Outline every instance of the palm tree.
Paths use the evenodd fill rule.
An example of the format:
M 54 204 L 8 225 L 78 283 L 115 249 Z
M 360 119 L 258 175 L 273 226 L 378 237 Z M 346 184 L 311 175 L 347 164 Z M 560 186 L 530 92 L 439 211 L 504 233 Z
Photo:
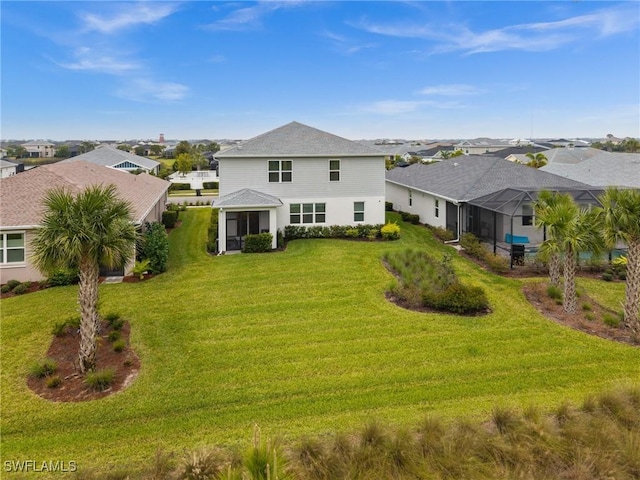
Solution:
M 99 267 L 103 265 L 112 268 L 123 264 L 132 257 L 136 236 L 135 228 L 131 221 L 131 208 L 130 204 L 118 198 L 115 185 L 103 186 L 91 186 L 74 196 L 63 188 L 56 188 L 48 191 L 43 201 L 45 209 L 41 225 L 32 242 L 34 264 L 45 273 L 61 268 L 76 267 L 79 272 L 79 282 L 78 301 L 81 315 L 80 332 L 79 368 L 82 373 L 95 369 L 96 361 L 96 338 L 99 330 L 100 320 L 97 309 L 98 301 Z
M 603 220 L 603 230 L 605 241 L 611 248 L 618 242 L 625 242 L 628 248 L 627 261 L 627 271 L 624 310 L 624 325 L 636 334 L 640 334 L 640 320 L 639 316 L 640 310 L 640 191 L 635 189 L 621 190 L 609 187 L 601 197 Z
M 526 153 L 526 157 L 530 159 L 526 165 L 534 168 L 539 168 L 546 165 L 548 161 L 547 157 L 543 154 L 539 152 L 534 155 L 532 152 Z
M 562 253 L 564 257 L 563 273 L 564 279 L 563 308 L 566 313 L 575 313 L 577 309 L 577 299 L 575 277 L 578 259 L 578 255 L 582 252 L 599 252 L 602 245 L 602 239 L 599 233 L 598 223 L 599 219 L 599 211 L 595 209 L 580 208 L 574 201 L 570 194 L 550 193 L 541 192 L 536 203 L 536 210 L 542 216 L 536 219 L 537 224 L 546 226 L 549 237 L 544 243 L 546 250 L 551 253 Z
M 568 201 L 567 197 L 545 190 L 540 192 L 534 206 L 534 214 L 536 228 L 545 228 L 546 232 L 546 238 L 540 248 L 540 253 L 549 259 L 549 269 L 550 283 L 555 286 L 559 286 L 560 282 L 561 266 L 560 258 L 561 248 L 555 234 L 556 225 L 562 219 L 557 216 L 558 210 L 558 203 L 562 201 Z

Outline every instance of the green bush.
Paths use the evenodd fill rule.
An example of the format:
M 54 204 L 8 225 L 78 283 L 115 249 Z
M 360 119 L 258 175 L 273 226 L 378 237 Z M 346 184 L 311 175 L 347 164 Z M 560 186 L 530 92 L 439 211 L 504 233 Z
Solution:
M 25 283 L 20 283 L 22 284 L 17 285 L 12 291 L 14 294 L 19 295 L 23 294 L 27 292 L 29 287 L 29 284 Z
M 400 227 L 395 223 L 386 223 L 380 230 L 382 237 L 386 240 L 395 240 L 399 239 L 400 235 Z
M 77 331 L 79 328 L 81 320 L 79 316 L 77 317 L 70 317 L 65 320 L 61 322 L 56 323 L 52 329 L 52 334 L 56 336 L 62 336 L 66 334 L 69 330 L 73 331 Z
M 456 313 L 474 313 L 483 312 L 488 309 L 488 300 L 484 291 L 481 287 L 471 286 L 466 286 L 459 283 L 454 283 L 442 292 L 431 291 L 423 293 L 423 300 L 425 305 L 436 309 Z
M 345 233 L 347 238 L 359 238 L 359 232 L 357 228 L 348 228 Z
M 53 374 L 57 371 L 58 366 L 56 361 L 50 358 L 45 358 L 38 361 L 31 366 L 30 371 L 30 375 L 35 378 L 43 378 L 49 376 Z
M 490 270 L 495 273 L 501 274 L 506 273 L 509 269 L 509 259 L 505 257 L 495 254 L 491 253 L 487 253 L 484 260 Z
M 455 234 L 449 230 L 443 227 L 439 226 L 437 227 L 430 227 L 430 228 L 433 233 L 433 235 L 441 241 L 445 242 L 454 240 L 455 236 Z
M 132 270 L 132 274 L 139 278 L 141 280 L 143 279 L 145 274 L 150 270 L 150 259 L 144 259 L 140 261 L 136 261 L 134 266 Z
M 11 291 L 11 287 L 7 284 L 3 285 L 2 286 L 0 289 L 0 292 L 3 293 L 9 293 Z
M 481 242 L 474 234 L 467 232 L 461 236 L 460 244 L 467 254 L 474 258 L 479 259 L 477 260 L 485 261 L 487 256 L 489 252 L 485 249 Z
M 176 191 L 189 190 L 192 188 L 191 187 L 190 183 L 172 183 L 169 188 L 169 192 Z
M 85 380 L 85 383 L 92 389 L 98 391 L 103 391 L 109 388 L 113 382 L 115 378 L 115 370 L 108 368 L 110 369 L 96 370 L 96 371 L 87 373 Z
M 205 189 L 212 190 L 218 190 L 219 188 L 219 182 L 204 182 L 203 184 L 203 188 Z
M 108 341 L 113 343 L 121 339 L 122 337 L 122 333 L 118 330 L 114 330 L 110 332 L 107 337 Z
M 401 211 L 399 212 L 403 221 L 409 223 L 416 225 L 420 223 L 420 219 L 419 215 L 415 214 L 412 214 L 408 212 Z
M 51 287 L 72 285 L 73 284 L 77 284 L 79 280 L 79 274 L 77 270 L 73 269 L 68 269 L 66 270 L 57 270 L 47 278 L 46 282 L 47 286 Z
M 249 234 L 244 237 L 244 243 L 242 251 L 245 253 L 260 253 L 267 252 L 272 250 L 273 234 L 266 232 L 265 233 L 255 234 Z
M 602 280 L 609 282 L 613 281 L 614 278 L 612 273 L 607 271 L 605 271 L 601 276 Z
M 212 252 L 217 252 L 218 228 L 219 210 L 215 207 L 211 212 L 207 236 L 207 251 Z
M 141 257 L 149 260 L 150 264 L 150 268 L 153 273 L 162 273 L 166 271 L 168 262 L 169 252 L 169 241 L 167 233 L 164 226 L 157 222 L 145 223 L 145 231 L 142 243 L 142 248 Z
M 174 228 L 178 218 L 178 214 L 176 211 L 172 210 L 167 210 L 162 212 L 162 224 L 167 228 Z
M 385 204 L 385 211 L 389 211 L 387 212 L 393 211 L 393 203 L 391 202 L 386 201 Z
M 6 285 L 9 286 L 9 289 L 12 290 L 19 285 L 22 283 L 17 280 L 13 279 L 8 281 L 7 281 Z

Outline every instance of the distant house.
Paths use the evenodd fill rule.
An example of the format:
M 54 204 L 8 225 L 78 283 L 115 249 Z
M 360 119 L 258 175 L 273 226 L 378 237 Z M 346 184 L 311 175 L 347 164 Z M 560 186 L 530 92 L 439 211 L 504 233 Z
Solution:
M 41 140 L 37 140 L 33 141 L 30 141 L 21 145 L 27 150 L 30 158 L 54 158 L 55 154 L 55 144 L 47 141 Z
M 455 144 L 455 150 L 461 150 L 466 155 L 483 155 L 492 153 L 503 149 L 512 147 L 516 145 L 507 140 L 500 140 L 482 137 L 480 138 L 465 140 Z
M 119 170 L 131 172 L 143 171 L 149 173 L 157 174 L 159 171 L 160 163 L 154 160 L 122 151 L 111 145 L 102 145 L 89 152 L 61 161 L 60 163 L 72 163 L 78 161 L 83 161 Z
M 584 149 L 554 149 L 548 164 L 539 170 L 551 173 L 570 179 L 587 183 L 591 185 L 603 187 L 611 186 L 640 188 L 640 153 L 623 153 L 609 152 L 592 148 Z
M 8 280 L 31 281 L 41 280 L 43 276 L 30 262 L 30 242 L 41 222 L 43 211 L 42 201 L 47 191 L 55 187 L 62 187 L 76 193 L 91 185 L 105 185 L 114 184 L 121 198 L 130 202 L 133 208 L 133 222 L 137 225 L 142 225 L 146 222 L 160 221 L 167 202 L 168 182 L 147 174 L 135 175 L 79 160 L 71 163 L 60 162 L 35 168 L 14 176 L 0 180 L 0 283 L 5 284 Z M 118 273 L 123 274 L 129 267 L 121 266 Z
M 450 230 L 459 238 L 464 232 L 470 232 L 481 238 L 497 242 L 515 243 L 508 240 L 516 236 L 521 241 L 516 243 L 542 243 L 544 233 L 535 227 L 532 204 L 541 189 L 568 191 L 576 194 L 579 201 L 596 204 L 595 197 L 600 191 L 585 184 L 492 156 L 461 156 L 430 165 L 416 164 L 401 168 L 395 168 L 386 172 L 386 200 L 393 203 L 394 209 L 419 215 L 421 222 Z
M 0 178 L 6 178 L 14 175 L 23 171 L 24 171 L 24 164 L 20 163 L 16 163 L 4 159 L 0 159 Z
M 384 223 L 385 154 L 377 149 L 296 122 L 292 122 L 215 154 L 219 162 L 220 197 L 213 202 L 213 208 L 219 209 L 218 251 L 241 250 L 245 234 L 268 232 L 273 235 L 272 247 L 276 247 L 277 231 L 288 225 L 314 226 L 377 224 Z

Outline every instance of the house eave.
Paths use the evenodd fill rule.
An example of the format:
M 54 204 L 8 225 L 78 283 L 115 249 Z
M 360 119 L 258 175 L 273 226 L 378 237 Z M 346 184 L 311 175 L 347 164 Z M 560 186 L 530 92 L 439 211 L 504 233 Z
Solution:
M 456 199 L 437 193 L 426 190 L 416 187 L 410 186 L 406 184 L 391 180 L 385 179 L 386 182 L 406 188 L 419 192 L 428 194 L 450 202 L 456 205 L 467 202 L 466 200 Z

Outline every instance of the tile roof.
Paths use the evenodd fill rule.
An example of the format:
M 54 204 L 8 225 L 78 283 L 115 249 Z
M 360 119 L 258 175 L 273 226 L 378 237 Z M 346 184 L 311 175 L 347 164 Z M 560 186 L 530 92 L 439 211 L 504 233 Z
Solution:
M 33 227 L 40 223 L 43 211 L 42 200 L 49 189 L 56 187 L 63 187 L 74 193 L 78 192 L 91 185 L 104 185 L 115 184 L 122 199 L 132 203 L 134 222 L 141 222 L 166 191 L 171 183 L 148 174 L 134 175 L 130 173 L 97 165 L 83 161 L 76 161 L 69 163 L 60 162 L 53 164 L 40 166 L 11 177 L 0 179 L 0 227 Z
M 466 201 L 510 187 L 521 188 L 588 187 L 588 185 L 522 165 L 517 164 L 495 156 L 483 156 L 476 155 L 457 157 L 433 164 L 415 164 L 402 168 L 395 168 L 386 172 L 387 181 L 410 187 L 456 201 Z
M 285 125 L 247 140 L 238 145 L 225 150 L 216 154 L 216 158 L 287 156 L 305 157 L 324 156 L 335 156 L 339 157 L 352 156 L 384 156 L 385 152 L 373 147 L 369 146 L 337 136 L 297 122 L 292 122 Z
M 629 187 L 640 188 L 640 153 L 615 153 L 603 151 L 598 151 L 599 153 L 583 158 L 578 161 L 567 161 L 563 162 L 556 160 L 541 168 L 541 170 L 564 177 L 602 187 L 611 186 Z
M 276 197 L 251 189 L 241 189 L 218 198 L 214 200 L 212 204 L 213 208 L 254 207 L 275 207 L 283 205 L 281 201 Z
M 123 162 L 127 161 L 140 166 L 148 170 L 156 168 L 159 164 L 157 161 L 144 157 L 126 152 L 110 145 L 102 145 L 91 151 L 65 160 L 60 163 L 66 163 L 80 160 L 90 162 L 99 165 L 110 167 L 114 167 Z

